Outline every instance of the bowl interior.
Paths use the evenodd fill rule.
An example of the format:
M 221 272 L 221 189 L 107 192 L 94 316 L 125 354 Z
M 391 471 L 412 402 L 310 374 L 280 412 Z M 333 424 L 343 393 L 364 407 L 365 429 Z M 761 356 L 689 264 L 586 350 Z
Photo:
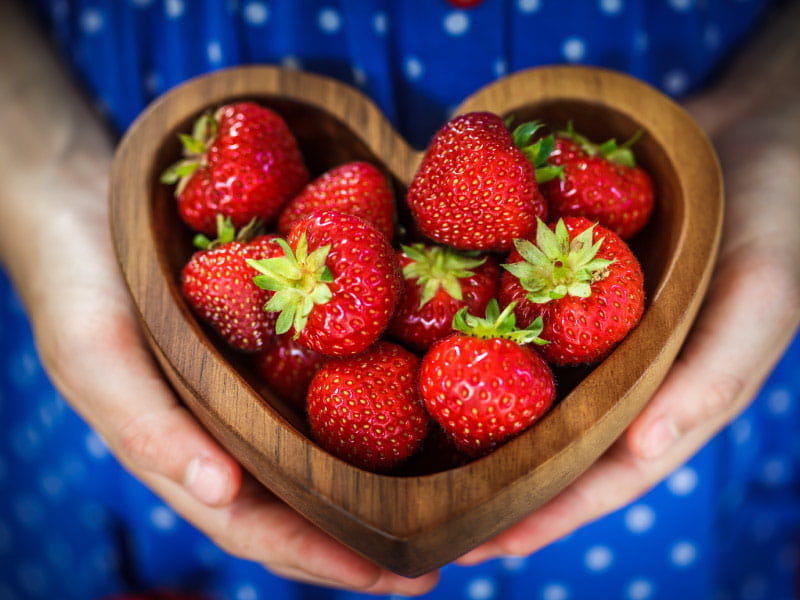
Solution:
M 523 104 L 512 112 L 515 122 L 533 119 L 544 121 L 552 130 L 563 128 L 570 119 L 577 129 L 597 142 L 612 138 L 623 141 L 641 130 L 641 136 L 634 148 L 637 161 L 653 178 L 656 194 L 656 207 L 650 224 L 630 242 L 642 264 L 645 275 L 646 300 L 648 307 L 665 278 L 669 262 L 679 241 L 681 225 L 686 208 L 675 167 L 657 141 L 643 124 L 629 115 L 599 103 L 567 99 L 552 99 L 546 101 Z M 354 160 L 365 160 L 384 168 L 395 189 L 399 215 L 409 231 L 413 231 L 405 201 L 406 181 L 401 180 L 380 157 L 376 156 L 360 136 L 336 117 L 316 106 L 278 96 L 261 95 L 227 100 L 253 100 L 276 111 L 285 119 L 298 140 L 312 178 L 337 165 Z M 178 217 L 172 187 L 158 183 L 158 175 L 180 157 L 179 132 L 190 131 L 192 123 L 200 114 L 192 114 L 164 136 L 152 161 L 151 170 L 152 227 L 157 244 L 157 256 L 174 300 L 187 315 L 192 315 L 180 292 L 180 271 L 193 252 L 192 233 Z M 273 394 L 254 372 L 250 356 L 232 350 L 208 327 L 190 316 L 193 325 L 203 331 L 216 350 L 261 397 L 266 406 L 302 435 L 310 437 L 304 414 L 292 404 Z M 450 449 L 435 430 L 423 449 L 398 475 L 407 476 L 425 475 L 459 467 L 466 461 Z M 565 398 L 595 367 L 573 367 L 555 369 L 558 386 L 557 403 Z

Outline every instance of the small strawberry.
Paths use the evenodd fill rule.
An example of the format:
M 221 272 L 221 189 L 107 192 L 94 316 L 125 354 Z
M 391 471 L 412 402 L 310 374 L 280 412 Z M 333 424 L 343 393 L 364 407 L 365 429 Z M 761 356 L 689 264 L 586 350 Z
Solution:
M 555 147 L 548 162 L 564 168 L 560 176 L 543 184 L 541 189 L 549 203 L 551 220 L 569 216 L 582 216 L 596 222 L 625 239 L 631 239 L 648 221 L 654 208 L 654 192 L 652 180 L 641 167 L 637 167 L 631 147 L 638 138 L 637 134 L 620 146 L 612 139 L 600 145 L 592 143 L 585 137 L 575 132 L 570 122 L 566 131 L 558 133 L 555 138 Z
M 643 275 L 639 263 L 625 242 L 614 233 L 581 217 L 571 217 L 559 220 L 553 229 L 541 222 L 534 238 L 516 241 L 516 250 L 509 256 L 501 282 L 499 297 L 502 305 L 514 305 L 518 321 L 525 326 L 541 316 L 544 323 L 542 334 L 550 343 L 540 349 L 546 359 L 555 364 L 564 365 L 596 362 L 606 356 L 640 320 L 644 307 Z
M 499 116 L 485 111 L 456 116 L 436 133 L 408 190 L 408 203 L 418 226 L 423 233 L 437 242 L 464 250 L 506 251 L 512 249 L 514 238 L 523 237 L 535 229 L 537 217 L 545 218 L 548 209 L 537 183 L 556 175 L 558 171 L 544 165 L 551 148 L 545 140 L 529 143 L 540 124 L 528 122 L 516 128 L 512 134 Z
M 428 418 L 424 410 L 415 384 L 419 362 L 418 358 L 403 348 L 387 342 L 379 342 L 365 352 L 356 356 L 328 361 L 312 379 L 308 394 L 307 408 L 309 423 L 313 436 L 322 447 L 336 456 L 364 469 L 383 472 L 393 469 L 410 457 L 421 445 L 427 433 Z
M 273 235 L 257 236 L 247 243 L 248 229 L 242 230 L 237 240 L 232 225 L 220 217 L 220 234 L 217 240 L 210 243 L 200 235 L 196 240 L 203 249 L 194 253 L 182 271 L 182 292 L 192 309 L 200 318 L 208 323 L 233 347 L 245 351 L 256 351 L 264 347 L 274 334 L 275 317 L 262 309 L 272 293 L 256 286 L 252 279 L 252 270 L 247 263 L 248 259 L 259 260 L 282 254 L 282 247 L 277 244 L 278 236 Z
M 178 185 L 175 190 L 180 217 L 194 230 L 208 234 L 214 234 L 216 214 L 222 214 L 230 218 L 235 227 L 242 227 L 256 217 L 268 223 L 275 218 L 285 203 L 302 189 L 309 179 L 297 142 L 283 119 L 275 112 L 252 102 L 241 102 L 223 106 L 213 114 L 207 113 L 198 119 L 191 135 L 181 134 L 185 158 L 168 169 L 162 176 L 161 182 Z
M 279 240 L 284 252 L 282 256 L 260 261 L 248 262 L 259 273 L 254 280 L 258 286 L 276 292 L 265 306 L 267 311 L 280 312 L 275 327 L 278 335 L 292 330 L 294 337 L 303 345 L 325 355 L 344 356 L 361 352 L 378 339 L 387 326 L 394 312 L 402 287 L 402 278 L 396 256 L 385 236 L 363 218 L 334 211 L 319 211 L 293 224 L 287 241 Z
M 496 259 L 490 256 L 476 257 L 464 255 L 446 247 L 417 244 L 403 247 L 398 256 L 405 281 L 405 291 L 387 332 L 414 350 L 425 351 L 436 341 L 452 333 L 452 320 L 457 311 L 465 306 L 473 313 L 483 314 L 490 299 L 496 295 L 499 286 L 500 270 Z
M 351 162 L 339 166 L 328 171 L 310 183 L 293 199 L 288 203 L 280 214 L 278 225 L 280 233 L 285 236 L 289 233 L 292 224 L 301 218 L 309 215 L 317 209 L 328 209 L 358 216 L 370 222 L 390 240 L 393 238 L 395 212 L 393 194 L 386 177 L 378 168 L 368 162 Z
M 428 413 L 438 422 L 460 450 L 473 457 L 481 456 L 531 426 L 549 409 L 555 399 L 555 383 L 549 367 L 537 352 L 526 345 L 546 343 L 538 337 L 541 327 L 541 319 L 522 331 L 516 328 L 512 302 L 501 314 L 496 299 L 487 305 L 485 320 L 469 314 L 465 307 L 456 314 L 453 325 L 457 332 L 434 344 L 422 360 L 419 376 L 419 388 Z
M 306 392 L 312 378 L 325 361 L 326 357 L 298 343 L 288 334 L 274 336 L 264 349 L 255 354 L 254 359 L 255 370 L 259 375 L 276 394 L 288 400 L 299 408 L 305 409 Z

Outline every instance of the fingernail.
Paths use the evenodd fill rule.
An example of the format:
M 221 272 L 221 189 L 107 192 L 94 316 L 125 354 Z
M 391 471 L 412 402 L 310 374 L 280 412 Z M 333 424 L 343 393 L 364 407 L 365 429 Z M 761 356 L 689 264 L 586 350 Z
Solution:
M 186 471 L 185 486 L 199 500 L 209 505 L 216 505 L 223 501 L 228 492 L 229 478 L 228 472 L 212 460 L 202 457 L 197 457 L 192 460 Z
M 642 436 L 643 438 L 640 444 L 640 449 L 643 456 L 649 459 L 655 459 L 663 456 L 676 441 L 679 437 L 679 431 L 673 419 L 667 416 L 664 416 L 657 419 L 651 426 L 646 434 Z

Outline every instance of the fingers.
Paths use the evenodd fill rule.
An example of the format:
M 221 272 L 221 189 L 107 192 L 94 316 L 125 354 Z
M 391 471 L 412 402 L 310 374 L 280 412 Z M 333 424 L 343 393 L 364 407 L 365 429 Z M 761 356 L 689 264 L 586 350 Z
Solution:
M 248 477 L 243 482 L 240 494 L 228 506 L 217 508 L 209 507 L 199 502 L 171 480 L 157 476 L 147 476 L 144 481 L 190 521 L 199 526 L 225 551 L 237 557 L 261 563 L 267 569 L 277 575 L 295 580 L 333 588 L 350 589 L 373 594 L 398 594 L 412 596 L 427 592 L 436 584 L 438 576 L 433 573 L 412 580 L 386 571 L 336 541 L 276 498 L 259 484 Z

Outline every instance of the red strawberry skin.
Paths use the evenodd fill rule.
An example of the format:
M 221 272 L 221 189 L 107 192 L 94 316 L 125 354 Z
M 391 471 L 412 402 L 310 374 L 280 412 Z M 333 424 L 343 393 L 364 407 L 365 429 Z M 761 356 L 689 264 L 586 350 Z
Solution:
M 307 322 L 297 340 L 305 346 L 326 355 L 345 356 L 361 352 L 377 340 L 387 327 L 393 315 L 402 290 L 402 276 L 395 253 L 385 236 L 363 218 L 334 211 L 318 211 L 294 224 L 287 241 L 294 249 L 302 235 L 307 235 L 309 253 L 316 249 L 330 244 L 331 248 L 326 263 L 334 277 L 330 284 L 331 298 L 327 303 L 317 305 L 312 309 Z
M 540 189 L 548 200 L 551 220 L 569 216 L 582 216 L 596 222 L 627 240 L 634 236 L 648 221 L 654 208 L 654 188 L 650 177 L 641 167 L 630 167 L 612 162 L 601 156 L 591 156 L 573 141 L 560 137 L 555 137 L 556 145 L 548 160 L 552 164 L 564 167 L 563 178 L 555 178 L 543 184 Z
M 445 289 L 440 287 L 435 296 L 423 306 L 419 307 L 422 289 L 414 279 L 404 279 L 404 290 L 396 312 L 389 326 L 387 332 L 408 347 L 419 352 L 425 351 L 435 342 L 451 334 L 453 317 L 458 310 L 466 306 L 471 314 L 484 314 L 488 302 L 496 295 L 499 288 L 500 270 L 497 260 L 489 255 L 483 265 L 473 269 L 474 275 L 459 279 L 464 299 L 458 300 L 449 295 Z M 401 250 L 397 253 L 401 268 L 412 260 Z
M 484 455 L 529 427 L 541 417 L 553 403 L 555 396 L 555 383 L 550 369 L 543 359 L 533 350 L 509 340 L 499 338 L 485 339 L 455 333 L 433 345 L 422 361 L 419 377 L 419 388 L 428 412 L 439 424 L 461 451 L 473 457 Z
M 606 277 L 591 284 L 591 296 L 587 298 L 568 296 L 539 305 L 526 299 L 527 293 L 516 277 L 507 272 L 502 275 L 499 295 L 500 305 L 505 306 L 516 300 L 515 313 L 519 326 L 526 326 L 542 315 L 544 326 L 540 336 L 550 343 L 537 348 L 549 362 L 559 365 L 570 365 L 595 362 L 605 357 L 629 332 L 640 320 L 644 310 L 643 274 L 639 262 L 625 242 L 614 233 L 598 225 L 593 232 L 593 242 L 606 238 L 596 257 L 613 260 Z M 571 239 L 591 226 L 593 222 L 581 217 L 570 217 L 563 219 Z M 516 250 L 509 255 L 507 262 L 513 263 L 523 259 Z
M 277 236 L 269 235 L 256 237 L 249 243 L 233 241 L 209 250 L 202 250 L 195 253 L 182 270 L 182 292 L 188 303 L 197 315 L 212 326 L 230 345 L 239 350 L 253 352 L 264 348 L 274 334 L 275 316 L 262 310 L 272 293 L 256 286 L 252 280 L 253 271 L 246 263 L 247 258 L 257 260 L 281 255 L 283 250 L 274 242 Z
M 288 334 L 274 336 L 264 349 L 255 354 L 254 363 L 256 371 L 269 387 L 277 395 L 290 401 L 298 408 L 305 410 L 306 393 L 313 377 L 328 358 L 298 343 Z
M 370 163 L 360 161 L 343 164 L 328 171 L 310 183 L 293 199 L 288 203 L 281 213 L 278 223 L 279 230 L 282 235 L 288 235 L 293 223 L 319 209 L 328 209 L 358 216 L 370 222 L 390 240 L 393 236 L 395 215 L 393 193 L 384 174 L 376 167 Z
M 242 102 L 223 106 L 216 114 L 219 129 L 216 138 L 207 149 L 204 165 L 196 170 L 178 198 L 178 213 L 193 230 L 209 234 L 216 233 L 216 214 L 228 216 L 236 228 L 242 227 L 256 217 L 267 222 L 274 220 L 285 203 L 298 193 L 310 178 L 296 140 L 285 122 L 276 112 L 251 102 Z
M 535 230 L 537 217 L 546 219 L 547 205 L 536 183 L 533 165 L 514 144 L 510 133 L 500 117 L 487 111 L 456 116 L 437 132 L 408 191 L 408 204 L 421 231 L 435 241 L 462 250 L 508 251 L 512 248 L 514 238 L 523 237 Z
M 334 455 L 359 467 L 370 471 L 385 472 L 396 468 L 416 452 L 426 437 L 429 421 L 421 402 L 415 383 L 420 359 L 404 349 L 388 342 L 379 342 L 365 352 L 352 357 L 332 360 L 325 364 L 314 377 L 309 388 L 307 406 L 309 423 L 313 436 L 321 446 Z

